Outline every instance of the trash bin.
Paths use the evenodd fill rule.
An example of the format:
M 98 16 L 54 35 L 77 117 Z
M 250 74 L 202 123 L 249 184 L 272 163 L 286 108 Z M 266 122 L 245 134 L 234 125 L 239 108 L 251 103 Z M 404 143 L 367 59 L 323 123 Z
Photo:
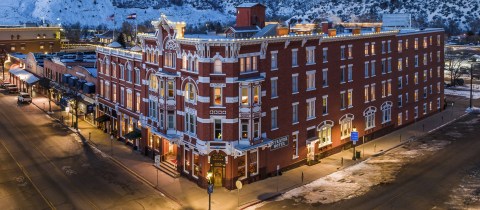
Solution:
M 361 156 L 361 151 L 356 151 L 356 157 L 358 160 Z

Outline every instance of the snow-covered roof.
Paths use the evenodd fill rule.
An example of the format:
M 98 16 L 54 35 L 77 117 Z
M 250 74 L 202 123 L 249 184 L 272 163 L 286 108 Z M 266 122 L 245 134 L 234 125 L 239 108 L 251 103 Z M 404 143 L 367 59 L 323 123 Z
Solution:
M 278 24 L 270 24 L 266 26 L 261 30 L 259 31 L 254 35 L 253 34 L 252 38 L 268 36 L 275 36 L 276 34 L 276 30 L 278 26 Z
M 131 49 L 130 47 L 130 51 L 137 52 L 141 52 L 142 50 L 142 48 L 137 45 L 133 46 Z
M 248 8 L 253 7 L 257 5 L 259 5 L 265 7 L 266 7 L 266 6 L 260 3 L 243 3 L 239 5 L 238 4 L 237 8 Z
M 122 45 L 119 43 L 115 41 L 107 45 L 108 47 L 113 48 L 122 48 Z

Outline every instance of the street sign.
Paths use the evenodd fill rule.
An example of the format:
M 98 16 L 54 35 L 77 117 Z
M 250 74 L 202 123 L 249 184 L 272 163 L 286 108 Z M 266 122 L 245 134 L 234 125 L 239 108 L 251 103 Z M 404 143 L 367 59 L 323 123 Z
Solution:
M 352 131 L 351 134 L 350 138 L 352 142 L 353 141 L 355 142 L 358 141 L 358 132 L 356 131 Z
M 160 163 L 160 155 L 156 155 L 155 158 L 155 166 L 159 167 Z
M 213 193 L 213 187 L 214 185 L 213 184 L 209 184 L 207 188 L 207 193 L 209 194 Z
M 237 189 L 240 189 L 238 190 L 242 189 L 243 185 L 241 181 L 237 180 L 235 184 L 236 184 Z

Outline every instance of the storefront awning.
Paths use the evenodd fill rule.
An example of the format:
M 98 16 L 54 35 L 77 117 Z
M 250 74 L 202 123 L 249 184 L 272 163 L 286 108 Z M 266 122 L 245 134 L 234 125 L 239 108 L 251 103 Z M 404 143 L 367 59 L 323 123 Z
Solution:
M 263 147 L 270 147 L 270 145 L 274 142 L 270 139 L 264 138 L 262 142 L 254 145 L 251 145 L 246 142 L 248 144 L 242 144 L 243 142 L 242 142 L 239 144 L 234 145 L 235 153 L 236 156 L 240 156 L 244 154 L 247 150 L 248 151 Z
M 28 71 L 18 68 L 14 68 L 16 69 L 10 69 L 9 72 L 17 77 L 21 78 L 19 79 L 29 84 L 30 85 L 35 83 L 39 81 L 39 78 L 38 78 L 31 73 L 28 72 Z
M 180 136 L 175 134 L 164 134 L 160 132 L 156 131 L 152 129 L 151 132 L 155 135 L 159 136 L 167 140 L 172 143 L 176 144 L 180 144 Z
M 99 123 L 103 122 L 110 121 L 110 116 L 106 115 L 102 115 L 102 116 L 96 118 L 95 121 L 99 122 Z
M 125 138 L 128 139 L 137 139 L 142 137 L 141 132 L 141 131 L 137 129 L 132 129 L 134 130 L 124 135 Z

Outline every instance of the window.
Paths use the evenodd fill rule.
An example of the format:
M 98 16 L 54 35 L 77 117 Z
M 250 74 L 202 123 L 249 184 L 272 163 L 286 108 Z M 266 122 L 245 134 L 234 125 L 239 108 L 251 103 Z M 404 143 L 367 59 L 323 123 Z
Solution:
M 427 55 L 426 52 L 423 56 L 423 65 L 427 65 Z
M 261 133 L 260 123 L 259 119 L 254 119 L 254 125 L 253 138 L 256 139 L 260 138 L 260 131 Z
M 272 131 L 274 129 L 278 129 L 277 116 L 278 107 L 275 107 L 271 109 L 271 127 Z
M 398 94 L 398 107 L 402 107 L 402 102 L 403 102 L 401 93 L 399 96 Z
M 310 90 L 314 90 L 315 88 L 315 71 L 308 71 L 306 74 L 307 79 L 306 84 L 307 82 L 307 91 Z
M 381 51 L 383 55 L 384 53 L 385 55 L 386 49 L 386 45 L 385 47 L 386 42 L 384 41 L 382 41 Z
M 398 86 L 397 84 L 398 88 L 398 89 L 402 89 L 403 86 L 402 77 L 401 75 L 399 78 L 398 76 Z
M 112 84 L 112 100 L 113 102 L 117 102 L 117 89 L 116 84 Z
M 294 132 L 293 134 L 292 132 L 292 151 L 293 155 L 292 159 L 298 158 L 298 132 Z
M 427 37 L 423 37 L 423 48 L 427 48 L 428 43 L 427 40 L 428 38 Z
M 431 35 L 429 38 L 429 45 L 432 45 L 433 43 L 433 39 Z
M 306 50 L 306 55 L 307 65 L 311 64 L 315 64 L 315 47 L 307 47 Z
M 386 63 L 386 59 L 384 58 L 381 60 L 382 64 L 382 74 L 385 74 L 386 72 L 386 66 L 387 68 Z
M 376 62 L 377 61 L 373 60 L 371 62 L 371 75 L 373 78 L 376 74 L 375 66 Z
M 132 110 L 133 108 L 133 104 L 132 91 L 131 89 L 127 89 L 127 109 Z
M 298 115 L 298 104 L 300 103 L 296 102 L 292 104 L 292 124 L 295 124 L 299 122 Z
M 110 99 L 110 82 L 109 84 L 106 80 L 105 85 L 105 97 L 106 99 Z M 122 100 L 122 104 L 123 106 L 123 102 Z
M 131 64 L 127 64 L 127 80 L 125 81 L 132 82 L 132 68 Z
M 341 139 L 344 139 L 350 137 L 351 132 L 352 128 L 353 115 L 349 114 L 346 114 L 340 118 L 340 123 Z
M 184 92 L 185 101 L 188 102 L 195 103 L 196 101 L 197 96 L 196 92 L 196 88 L 195 88 L 194 84 L 190 83 L 187 83 L 185 87 L 185 94 Z
M 386 81 L 382 81 L 382 98 L 386 97 Z
M 250 104 L 249 101 L 249 88 L 247 87 L 241 87 L 241 105 L 246 106 Z
M 170 98 L 174 98 L 174 91 L 175 93 L 174 85 L 174 81 L 169 81 L 171 80 L 167 81 L 167 93 L 168 91 L 167 97 Z
M 352 45 L 348 45 L 348 58 L 351 59 L 353 58 L 353 46 Z
M 437 93 L 440 93 L 441 89 L 441 83 L 439 82 L 437 82 Z
M 414 49 L 417 50 L 418 50 L 418 38 L 415 38 L 414 45 Z
M 340 69 L 341 70 L 340 75 L 341 73 L 340 78 L 340 83 L 345 83 L 346 81 L 346 71 L 345 66 L 341 66 Z
M 423 74 L 423 78 L 424 80 L 422 81 L 426 82 L 428 77 L 427 72 L 427 70 L 424 70 Z
M 409 100 L 409 96 L 408 92 L 406 93 L 405 94 L 405 103 L 407 104 Z
M 353 90 L 351 89 L 349 90 L 348 91 L 348 108 L 354 107 L 353 106 Z
M 391 51 L 391 40 L 388 40 L 387 45 L 387 49 L 390 54 Z
M 104 81 L 102 80 L 100 80 L 100 95 L 103 97 L 105 97 L 104 90 Z
M 257 71 L 257 56 L 249 56 L 251 57 L 240 58 L 239 63 L 240 61 L 240 72 L 252 72 Z
M 369 64 L 370 66 L 369 62 L 365 62 L 364 65 L 364 74 L 365 78 L 368 78 L 369 74 Z
M 403 119 L 402 114 L 401 112 L 399 113 L 398 114 L 397 119 L 397 123 L 398 125 L 402 125 L 402 117 Z
M 327 54 L 328 48 L 323 48 L 323 53 L 322 58 L 324 63 L 328 62 L 327 58 Z
M 238 158 L 238 166 L 237 173 L 240 178 L 238 179 L 241 179 L 246 177 L 246 156 L 241 156 L 239 157 Z
M 405 41 L 405 49 L 408 50 L 408 49 L 409 45 L 408 47 L 409 43 L 407 38 Z
M 328 113 L 328 95 L 326 95 L 322 97 L 322 113 L 323 115 L 327 115 Z
M 167 129 L 170 130 L 174 130 L 175 128 L 175 112 L 173 111 L 168 111 L 167 114 L 167 118 L 168 122 Z
M 414 117 L 415 119 L 418 118 L 418 107 L 417 105 L 414 109 Z
M 135 84 L 141 85 L 140 84 L 141 79 L 140 76 L 140 69 L 136 68 L 135 69 Z
M 375 50 L 375 42 L 372 42 L 371 45 L 371 54 L 374 55 L 375 55 L 376 51 Z
M 371 95 L 371 101 L 375 101 L 376 99 L 375 90 L 376 84 L 374 83 L 372 84 L 371 85 L 371 90 L 370 88 L 371 93 L 370 91 Z
M 292 49 L 292 67 L 297 67 L 298 65 L 298 49 Z
M 341 104 L 340 108 L 341 110 L 346 109 L 346 98 L 345 91 L 341 91 L 340 94 L 340 100 Z
M 429 55 L 430 61 L 431 62 L 433 62 L 433 58 L 432 53 L 431 51 Z
M 219 59 L 215 59 L 214 64 L 214 73 L 217 74 L 221 74 L 222 72 L 222 61 Z
M 388 81 L 387 79 L 388 87 L 388 96 L 390 96 L 392 94 L 391 89 L 392 91 L 392 86 L 391 81 L 392 81 L 390 78 Z
M 365 130 L 367 130 L 371 129 L 375 127 L 375 116 L 376 108 L 372 106 L 370 106 L 365 110 L 363 114 L 365 118 Z
M 249 139 L 249 120 L 243 119 L 241 121 L 240 127 L 241 125 L 240 131 L 241 129 L 241 139 Z
M 277 82 L 278 78 L 276 76 L 275 78 L 271 78 L 271 98 L 275 98 L 278 97 L 277 86 Z
M 400 40 L 398 42 L 398 52 L 401 53 L 402 51 L 403 42 L 404 41 Z
M 418 55 L 415 55 L 415 61 L 414 59 L 415 64 L 414 62 L 414 67 L 418 67 L 419 65 L 419 60 Z
M 158 80 L 157 76 L 152 73 L 151 73 L 149 77 L 149 90 L 157 92 L 158 90 Z
M 441 77 L 440 65 L 439 67 L 438 65 L 437 70 L 437 77 Z
M 431 94 L 433 94 L 433 89 L 432 85 L 430 85 L 429 92 Z
M 441 38 L 440 35 L 437 35 L 437 40 L 436 38 L 437 44 L 437 46 L 440 46 L 441 42 Z
M 441 56 L 440 51 L 437 51 L 437 62 L 440 62 L 441 58 Z
M 149 117 L 152 119 L 156 120 L 157 118 L 157 109 L 158 111 L 157 100 L 155 98 L 151 97 L 149 99 Z
M 160 80 L 159 83 L 159 93 L 161 94 L 159 94 L 161 98 L 164 98 L 165 96 L 165 82 L 164 80 Z
M 193 175 L 195 178 L 199 177 L 200 168 L 199 157 L 198 153 L 194 152 L 193 153 L 193 166 L 192 164 Z
M 306 104 L 307 102 L 307 120 L 314 119 L 315 117 L 315 98 L 310 98 L 312 99 L 307 99 Z
M 345 60 L 345 47 L 343 44 L 340 49 L 340 54 L 341 60 Z
M 296 93 L 300 92 L 298 90 L 298 74 L 293 74 L 292 77 L 292 93 Z
M 365 103 L 368 103 L 369 101 L 369 93 L 370 95 L 369 90 L 369 85 L 365 85 L 364 88 L 364 95 Z
M 254 86 L 253 89 L 253 103 L 256 104 L 260 104 L 260 96 L 261 92 L 260 94 L 261 87 L 259 86 Z
M 405 57 L 405 67 L 408 67 L 409 65 L 409 61 L 408 57 Z
M 427 98 L 427 87 L 424 87 L 423 92 L 423 98 Z
M 249 164 L 248 169 L 251 177 L 258 174 L 258 150 L 259 149 L 250 151 L 249 156 Z
M 439 110 L 441 105 L 440 98 L 437 98 L 437 110 Z
M 135 109 L 138 114 L 140 111 L 140 107 L 141 99 L 140 94 L 138 91 L 136 94 L 135 104 L 136 102 Z
M 418 72 L 415 72 L 414 77 L 414 84 L 417 85 L 418 83 Z
M 323 69 L 322 72 L 322 86 L 324 87 L 328 87 L 328 69 Z
M 409 75 L 405 75 L 405 85 L 408 85 L 409 83 Z
M 397 65 L 398 71 L 402 71 L 403 70 L 402 63 L 402 58 L 399 58 L 398 60 L 398 64 Z
M 392 103 L 388 101 L 384 103 L 383 103 L 381 107 L 382 113 L 382 124 L 386 123 L 391 121 L 391 111 Z
M 191 113 L 185 113 L 185 132 L 191 134 L 191 135 L 195 135 L 196 133 L 196 115 L 195 115 Z
M 350 64 L 348 66 L 348 82 L 352 82 L 353 80 L 353 66 L 354 65 Z
M 319 138 L 319 148 L 322 147 L 326 146 L 332 143 L 332 139 L 331 130 L 332 126 L 331 124 L 327 124 L 328 121 L 324 121 L 322 126 L 317 129 Z
M 120 65 L 120 79 L 123 80 L 125 79 L 125 69 L 123 65 Z
M 414 95 L 414 99 L 416 103 L 418 100 L 418 90 L 419 89 L 415 90 Z
M 389 61 L 387 63 L 388 73 L 391 73 L 392 71 L 392 64 L 391 60 L 393 60 L 389 57 L 387 61 Z
M 368 56 L 369 54 L 369 43 L 365 43 L 364 52 L 365 56 Z
M 214 94 L 214 98 L 213 103 L 214 101 L 214 106 L 221 106 L 222 104 L 222 88 L 220 87 L 214 87 L 213 90 Z
M 277 63 L 279 62 L 277 61 L 278 53 L 276 51 L 272 51 L 271 54 L 271 70 L 277 70 L 278 68 Z
M 426 115 L 427 113 L 427 103 L 424 103 L 423 106 L 423 115 Z

